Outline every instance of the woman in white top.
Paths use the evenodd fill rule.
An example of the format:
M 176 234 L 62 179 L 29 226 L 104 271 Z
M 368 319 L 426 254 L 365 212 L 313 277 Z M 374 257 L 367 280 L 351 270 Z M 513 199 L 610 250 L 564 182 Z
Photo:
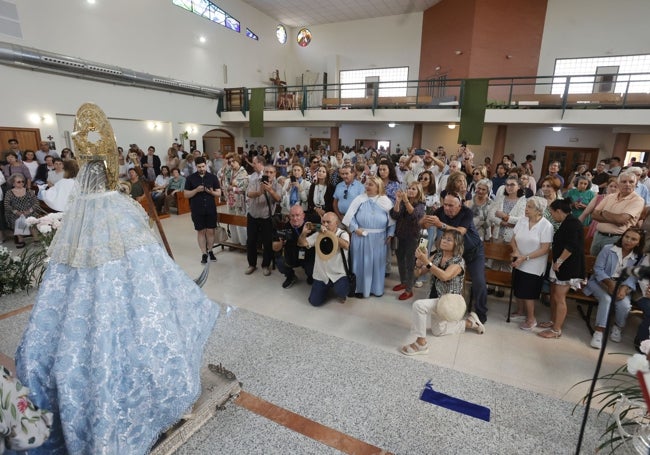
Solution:
M 76 178 L 79 168 L 77 162 L 74 160 L 67 160 L 63 162 L 63 167 L 64 177 L 53 186 L 43 191 L 42 199 L 45 204 L 54 211 L 61 212 L 65 211 L 67 209 L 70 198 L 76 188 Z
M 37 169 L 39 165 L 38 161 L 36 160 L 34 151 L 30 150 L 24 151 L 23 163 L 30 171 L 32 183 L 34 181 L 36 174 Z
M 288 214 L 291 206 L 299 204 L 302 206 L 304 211 L 307 211 L 308 207 L 307 203 L 309 190 L 311 184 L 308 180 L 304 178 L 304 169 L 302 165 L 298 163 L 292 164 L 290 179 L 287 179 L 282 190 L 282 212 Z
M 513 236 L 510 243 L 512 248 L 512 265 L 514 269 L 513 278 L 513 290 L 518 306 L 516 311 L 511 314 L 511 318 L 517 318 L 526 317 L 525 321 L 521 323 L 520 330 L 532 330 L 537 324 L 534 313 L 534 302 L 540 298 L 544 275 L 546 270 L 548 254 L 553 238 L 554 231 L 551 223 L 542 216 L 547 204 L 545 199 L 541 197 L 532 197 L 526 201 L 525 216 L 518 221 L 513 230 Z
M 526 205 L 526 200 L 520 187 L 519 180 L 515 177 L 508 177 L 504 186 L 505 190 L 503 195 L 497 197 L 491 205 L 488 215 L 488 218 L 493 227 L 493 233 L 492 237 L 494 241 L 501 241 L 508 242 L 512 239 L 513 229 L 516 224 L 524 214 Z

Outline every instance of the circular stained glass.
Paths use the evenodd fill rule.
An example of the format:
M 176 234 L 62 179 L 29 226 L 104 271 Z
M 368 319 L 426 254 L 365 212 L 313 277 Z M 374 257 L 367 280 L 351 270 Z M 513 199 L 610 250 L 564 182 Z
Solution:
M 297 37 L 297 41 L 300 46 L 302 47 L 306 47 L 310 43 L 312 39 L 312 35 L 309 29 L 305 28 L 301 28 L 298 33 Z
M 285 44 L 287 40 L 287 32 L 285 27 L 281 24 L 276 27 L 276 36 L 278 40 L 281 44 Z

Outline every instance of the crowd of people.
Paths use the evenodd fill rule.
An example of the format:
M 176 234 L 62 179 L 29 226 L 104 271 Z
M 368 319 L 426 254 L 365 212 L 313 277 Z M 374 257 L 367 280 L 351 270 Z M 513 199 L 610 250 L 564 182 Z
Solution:
M 643 257 L 644 233 L 632 231 L 643 224 L 650 202 L 650 181 L 647 167 L 639 163 L 623 168 L 617 158 L 600 161 L 594 170 L 579 164 L 572 173 L 561 173 L 561 163 L 553 160 L 537 182 L 533 174 L 533 154 L 518 166 L 511 154 L 494 164 L 488 156 L 479 164 L 465 143 L 449 156 L 442 146 L 433 150 L 409 149 L 391 154 L 384 150 L 345 148 L 330 154 L 327 148 L 254 146 L 213 159 L 199 150 L 184 151 L 182 144 L 172 144 L 162 160 L 151 145 L 145 154 L 135 143 L 126 152 L 119 146 L 120 179 L 130 182 L 132 198 L 143 199 L 143 184 L 148 185 L 158 213 L 165 213 L 175 206 L 179 192 L 188 199 L 203 263 L 217 260 L 212 250 L 217 219 L 216 203 L 221 199 L 230 213 L 246 218 L 245 226 L 229 226 L 230 242 L 247 248 L 248 276 L 257 270 L 260 247 L 262 275 L 271 276 L 273 264 L 285 276 L 282 286 L 288 289 L 298 281 L 297 268 L 303 268 L 307 284 L 322 283 L 310 301 L 323 305 L 327 289 L 334 288 L 338 299 L 379 297 L 385 294 L 385 279 L 392 273 L 391 264 L 396 261 L 398 284 L 391 289 L 400 301 L 414 298 L 414 289 L 429 283 L 433 291 L 441 277 L 433 273 L 422 273 L 416 262 L 421 253 L 432 259 L 443 233 L 458 233 L 462 242 L 462 269 L 472 277 L 469 308 L 483 331 L 488 316 L 487 294 L 504 295 L 503 289 L 485 286 L 484 267 L 513 272 L 513 291 L 518 306 L 510 317 L 520 321 L 521 330 L 544 329 L 537 334 L 545 338 L 560 338 L 566 313 L 566 294 L 580 288 L 600 301 L 599 317 L 591 346 L 600 347 L 608 293 L 624 262 L 637 264 Z M 66 148 L 59 157 L 44 141 L 39 152 L 20 151 L 16 141 L 11 141 L 3 157 L 4 196 L 3 227 L 14 229 L 18 218 L 31 215 L 45 206 L 58 211 L 65 209 L 62 196 L 76 174 L 73 152 Z M 619 340 L 637 282 L 622 286 L 612 340 Z M 337 249 L 344 252 L 333 267 L 325 263 L 317 241 L 318 235 L 340 233 L 341 228 L 345 234 L 332 237 Z M 512 261 L 486 261 L 482 242 L 503 242 L 512 248 Z M 537 323 L 534 304 L 543 292 L 550 294 L 551 320 Z M 620 259 L 615 267 L 601 272 L 602 252 Z M 592 255 L 599 272 L 587 277 L 585 255 Z M 356 279 L 347 293 L 338 280 L 354 273 Z M 624 237 L 642 237 L 631 247 Z M 24 245 L 23 237 L 16 234 L 16 246 Z M 401 352 L 423 352 L 412 347 Z

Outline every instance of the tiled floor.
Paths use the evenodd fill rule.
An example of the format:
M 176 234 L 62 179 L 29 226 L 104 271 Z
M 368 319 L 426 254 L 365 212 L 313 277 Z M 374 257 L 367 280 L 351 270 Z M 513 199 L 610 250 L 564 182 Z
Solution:
M 592 377 L 598 353 L 587 345 L 590 337 L 572 305 L 562 339 L 545 340 L 505 322 L 508 301 L 491 299 L 485 335 L 470 332 L 457 336 L 430 339 L 430 354 L 409 359 L 397 353 L 397 348 L 409 339 L 410 308 L 412 301 L 400 302 L 390 290 L 396 283 L 394 277 L 388 278 L 383 298 L 351 299 L 344 306 L 334 301 L 316 309 L 307 303 L 309 289 L 299 271 L 301 281 L 286 291 L 281 286 L 283 278 L 277 271 L 265 278 L 259 270 L 248 277 L 243 273 L 247 265 L 244 251 L 216 251 L 218 262 L 212 264 L 204 291 L 224 308 L 206 352 L 206 362 L 223 362 L 243 383 L 243 389 L 267 401 L 392 453 L 573 453 L 582 413 L 571 414 L 572 407 L 587 387 L 571 388 L 576 382 Z M 183 454 L 200 453 L 207 447 L 215 447 L 211 453 L 338 453 L 333 449 L 281 428 L 234 405 L 207 425 L 178 452 Z M 162 221 L 177 263 L 193 278 L 203 270 L 190 215 L 173 216 Z M 430 379 L 448 394 L 492 408 L 492 420 L 488 424 L 417 400 L 425 382 Z M 12 355 L 26 321 L 27 313 L 0 320 L 0 351 Z M 637 321 L 631 321 L 621 344 L 610 344 L 610 351 L 632 353 L 631 341 Z M 592 451 L 602 423 L 590 424 L 585 445 Z M 604 370 L 613 370 L 625 360 L 620 356 L 606 356 Z M 546 320 L 548 309 L 539 305 L 538 320 Z M 15 309 L 0 304 L 0 314 Z M 429 291 L 416 289 L 416 299 Z

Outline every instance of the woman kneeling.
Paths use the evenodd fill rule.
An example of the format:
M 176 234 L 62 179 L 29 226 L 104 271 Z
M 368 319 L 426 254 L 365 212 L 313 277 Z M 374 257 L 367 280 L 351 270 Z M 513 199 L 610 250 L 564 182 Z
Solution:
M 433 275 L 433 282 L 429 299 L 421 299 L 414 302 L 412 308 L 412 317 L 411 332 L 417 337 L 414 342 L 401 348 L 400 352 L 405 355 L 427 354 L 429 348 L 426 337 L 427 318 L 431 313 L 432 327 L 432 335 L 439 336 L 461 333 L 468 329 L 476 330 L 481 335 L 485 330 L 476 313 L 472 312 L 464 319 L 464 311 L 460 311 L 460 316 L 456 318 L 450 318 L 447 312 L 442 313 L 438 307 L 440 297 L 449 294 L 456 294 L 462 298 L 463 283 L 464 279 L 463 241 L 461 233 L 450 230 L 443 233 L 437 242 L 437 250 L 430 259 L 421 249 L 416 250 L 416 275 L 428 271 Z

